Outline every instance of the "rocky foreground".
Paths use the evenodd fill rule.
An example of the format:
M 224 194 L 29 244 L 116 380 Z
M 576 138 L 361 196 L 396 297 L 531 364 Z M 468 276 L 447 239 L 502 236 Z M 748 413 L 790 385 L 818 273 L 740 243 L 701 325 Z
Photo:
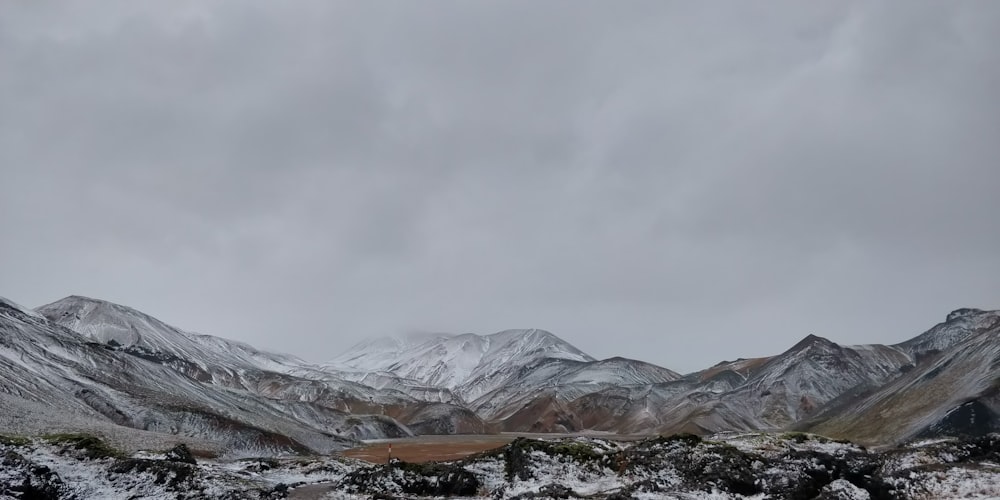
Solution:
M 235 460 L 196 459 L 184 445 L 159 453 L 147 452 L 126 456 L 93 436 L 63 435 L 32 439 L 0 438 L 0 498 L 47 499 L 131 498 L 193 499 L 198 498 L 432 498 L 445 497 L 510 499 L 555 498 L 659 499 L 664 498 L 916 499 L 921 498 L 994 498 L 1000 496 L 1000 434 L 971 439 L 925 441 L 891 449 L 873 450 L 812 435 L 743 433 L 711 436 L 708 440 L 686 434 L 626 443 L 592 438 L 549 440 L 519 439 L 503 447 L 458 461 L 435 464 L 395 463 L 375 465 L 340 457 L 259 458 Z

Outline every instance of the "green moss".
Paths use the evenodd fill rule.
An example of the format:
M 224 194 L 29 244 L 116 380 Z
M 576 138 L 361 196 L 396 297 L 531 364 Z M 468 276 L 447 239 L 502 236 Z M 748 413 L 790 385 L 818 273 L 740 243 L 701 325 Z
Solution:
M 698 435 L 687 433 L 680 433 L 667 436 L 661 436 L 652 440 L 653 443 L 666 443 L 679 442 L 691 447 L 697 446 L 703 442 L 703 439 Z
M 31 440 L 23 437 L 13 436 L 0 435 L 0 444 L 10 446 L 25 446 L 31 443 Z
M 552 454 L 567 456 L 579 461 L 592 461 L 600 459 L 602 455 L 596 452 L 593 447 L 584 443 L 576 442 L 560 442 L 554 444 L 551 449 Z
M 820 443 L 826 443 L 830 441 L 828 438 L 820 435 L 801 432 L 787 432 L 779 435 L 779 438 L 793 441 L 797 443 L 804 443 L 810 441 L 814 441 Z
M 393 466 L 407 472 L 423 476 L 433 476 L 440 475 L 447 472 L 450 468 L 444 465 L 431 462 L 423 463 L 414 463 L 401 461 L 393 462 Z
M 43 436 L 44 440 L 50 443 L 60 445 L 77 450 L 82 451 L 85 457 L 92 459 L 105 458 L 124 458 L 124 453 L 108 445 L 105 441 L 98 437 L 86 434 L 54 434 Z
M 529 459 L 530 453 L 534 451 L 540 451 L 550 456 L 559 457 L 566 457 L 578 462 L 590 462 L 603 461 L 610 463 L 613 459 L 599 453 L 590 445 L 586 443 L 566 440 L 553 442 L 523 438 L 517 438 L 506 446 L 490 453 L 499 453 L 504 459 L 506 478 L 511 479 L 517 477 L 524 480 L 530 476 Z

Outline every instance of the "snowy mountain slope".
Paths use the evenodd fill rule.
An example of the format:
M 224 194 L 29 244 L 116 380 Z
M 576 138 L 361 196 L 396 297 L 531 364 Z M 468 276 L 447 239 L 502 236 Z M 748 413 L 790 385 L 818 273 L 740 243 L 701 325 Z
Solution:
M 198 378 L 205 360 L 190 360 L 162 355 L 150 355 L 151 351 L 128 352 L 112 346 L 98 343 L 6 301 L 0 305 L 0 391 L 27 403 L 48 405 L 59 409 L 59 414 L 75 415 L 64 423 L 71 428 L 76 420 L 89 418 L 108 424 L 200 438 L 220 443 L 228 449 L 316 450 L 325 451 L 344 447 L 352 438 L 407 434 L 407 430 L 388 417 L 354 417 L 328 403 L 336 397 L 329 387 L 316 387 L 316 382 L 270 372 L 228 368 L 239 377 L 239 383 L 217 384 L 215 378 Z M 264 395 L 282 382 L 297 389 L 291 394 Z
M 258 393 L 270 398 L 316 401 L 324 398 L 335 407 L 343 409 L 351 405 L 351 400 L 381 404 L 407 404 L 415 402 L 414 398 L 391 387 L 380 387 L 375 391 L 371 386 L 352 381 L 333 370 L 321 370 L 293 356 L 262 351 L 247 344 L 217 337 L 186 332 L 129 307 L 86 297 L 72 296 L 36 309 L 52 321 L 95 341 L 130 354 L 164 362 L 200 381 Z M 331 393 L 344 400 L 342 404 L 329 401 Z
M 4 297 L 0 296 L 0 307 L 8 310 L 13 311 L 25 316 L 41 320 L 41 319 L 45 319 L 43 315 L 31 309 L 14 302 Z
M 380 384 L 398 384 L 404 380 L 424 385 L 450 388 L 466 405 L 495 426 L 508 431 L 574 431 L 586 429 L 637 433 L 686 431 L 703 433 L 731 430 L 782 429 L 819 414 L 826 405 L 858 393 L 872 391 L 902 376 L 920 357 L 961 340 L 971 332 L 990 327 L 992 320 L 977 315 L 976 310 L 961 310 L 950 315 L 948 321 L 917 338 L 894 346 L 874 345 L 844 346 L 811 334 L 785 352 L 775 356 L 721 363 L 711 368 L 682 377 L 666 369 L 637 361 L 618 358 L 600 361 L 585 358 L 549 333 L 540 334 L 561 353 L 570 352 L 578 356 L 547 355 L 546 349 L 500 349 L 504 356 L 491 357 L 496 345 L 491 338 L 468 334 L 456 336 L 437 335 L 410 342 L 403 340 L 377 340 L 353 349 L 333 362 L 356 372 L 359 381 L 378 379 Z M 507 346 L 514 334 L 525 338 L 515 345 L 533 345 L 533 331 L 502 331 Z M 364 372 L 365 363 L 372 361 L 373 371 Z
M 377 372 L 339 371 L 329 368 L 305 366 L 292 370 L 291 374 L 299 377 L 324 381 L 337 384 L 351 383 L 378 390 L 384 401 L 390 395 L 395 394 L 400 403 L 406 398 L 419 401 L 438 403 L 462 404 L 462 400 L 449 389 L 425 384 L 415 380 L 399 377 L 387 372 Z
M 447 388 L 466 400 L 474 399 L 497 387 L 498 374 L 516 366 L 522 366 L 538 359 L 548 358 L 581 361 L 594 361 L 591 357 L 552 334 L 542 330 L 508 330 L 485 336 L 470 334 L 454 335 L 436 335 L 405 339 L 382 339 L 361 343 L 322 367 L 344 371 L 357 371 L 382 372 L 429 386 Z
M 985 311 L 973 308 L 962 308 L 949 313 L 945 321 L 936 325 L 924 333 L 896 346 L 916 357 L 945 350 L 964 341 L 974 335 L 994 328 L 1000 324 L 1000 314 L 996 311 Z
M 566 384 L 582 384 L 624 386 L 645 385 L 673 381 L 681 378 L 680 374 L 671 370 L 646 362 L 619 357 L 615 357 L 581 364 L 578 368 L 561 374 L 557 380 L 559 385 Z
M 466 401 L 481 417 L 509 431 L 521 430 L 566 432 L 587 429 L 636 433 L 689 431 L 702 433 L 727 430 L 780 429 L 809 416 L 825 404 L 853 388 L 878 386 L 898 376 L 903 368 L 913 363 L 911 356 L 900 348 L 887 346 L 841 346 L 825 339 L 809 336 L 786 352 L 774 357 L 723 363 L 707 370 L 684 377 L 655 365 L 619 358 L 600 361 L 582 361 L 543 357 L 526 363 L 501 366 L 492 371 L 487 385 L 474 378 L 456 388 L 457 393 L 480 396 Z
M 720 396 L 721 401 L 738 413 L 752 419 L 757 429 L 775 429 L 782 428 L 806 417 L 828 402 L 847 391 L 859 387 L 877 387 L 900 375 L 902 368 L 912 362 L 909 355 L 896 348 L 878 345 L 858 346 L 842 346 L 823 338 L 810 335 L 787 351 L 767 361 L 741 386 Z
M 404 380 L 374 386 L 350 380 L 353 374 L 318 368 L 292 356 L 260 351 L 246 344 L 212 336 L 188 333 L 131 308 L 95 299 L 73 296 L 39 308 L 40 313 L 68 328 L 77 329 L 86 337 L 105 344 L 111 349 L 163 363 L 198 381 L 238 391 L 245 391 L 267 399 L 284 401 L 296 419 L 319 422 L 332 429 L 350 433 L 350 437 L 373 437 L 388 431 L 392 435 L 407 431 L 393 428 L 399 424 L 373 421 L 374 426 L 362 426 L 348 431 L 341 421 L 318 414 L 309 404 L 344 413 L 363 415 L 369 414 L 408 417 L 416 414 L 414 409 L 437 403 L 446 403 L 436 408 L 439 413 L 448 407 L 458 417 L 464 418 L 465 408 L 449 404 L 457 400 L 449 391 Z M 471 422 L 468 427 L 482 426 L 482 422 Z
M 657 381 L 647 376 L 611 379 L 608 384 L 579 384 L 580 380 L 595 381 L 583 374 L 596 367 L 595 363 L 579 363 L 577 368 L 568 368 L 564 360 L 543 360 L 522 369 L 518 378 L 472 402 L 477 412 L 508 430 L 522 430 L 517 426 L 530 425 L 532 430 L 541 431 L 548 422 L 554 426 L 547 430 L 563 432 L 588 429 L 631 433 L 714 432 L 729 430 L 781 429 L 811 415 L 828 402 L 849 391 L 880 386 L 900 375 L 913 359 L 899 348 L 887 346 L 841 346 L 825 339 L 809 336 L 786 352 L 773 357 L 722 363 L 707 370 L 683 377 L 667 375 Z M 637 364 L 628 360 L 608 360 L 597 363 L 633 368 Z
M 492 431 L 571 432 L 586 430 L 632 433 L 712 432 L 806 428 L 873 441 L 976 428 L 978 433 L 1000 428 L 1000 372 L 1000 313 L 962 308 L 922 335 L 896 345 L 843 346 L 812 334 L 778 356 L 724 362 L 687 376 L 645 362 L 620 358 L 596 360 L 553 334 L 540 330 L 509 330 L 490 335 L 431 335 L 402 339 L 381 339 L 360 344 L 325 365 L 312 365 L 293 356 L 270 353 L 239 342 L 186 332 L 128 307 L 75 295 L 32 311 L 0 298 L 0 391 L 23 408 L 51 403 L 68 422 L 93 419 L 102 426 L 122 426 L 198 439 L 231 449 L 330 450 L 344 445 L 348 439 L 417 433 L 488 432 Z M 867 434 L 856 429 L 873 421 Z
M 362 343 L 325 365 L 358 374 L 353 380 L 382 387 L 421 384 L 425 386 L 451 389 L 459 404 L 463 402 L 484 419 L 492 421 L 505 430 L 529 430 L 517 423 L 533 421 L 525 407 L 546 411 L 547 406 L 536 402 L 542 393 L 549 395 L 552 405 L 560 405 L 587 394 L 611 387 L 654 384 L 679 379 L 680 375 L 670 370 L 640 361 L 617 358 L 598 361 L 550 333 L 540 330 L 508 330 L 487 336 L 467 334 L 453 336 L 434 335 L 416 339 L 383 339 Z M 568 425 L 547 430 L 569 430 Z M 537 422 L 531 422 L 530 429 L 538 430 Z M 370 372 L 359 371 L 369 366 Z
M 681 376 L 673 371 L 644 362 L 622 358 L 611 358 L 606 360 L 586 362 L 562 359 L 544 358 L 513 370 L 497 372 L 497 388 L 468 403 L 476 412 L 489 420 L 506 420 L 516 413 L 523 413 L 523 407 L 530 404 L 544 392 L 562 403 L 566 403 L 582 396 L 613 387 L 645 387 L 654 384 L 678 380 Z
M 950 434 L 978 434 L 1000 430 L 1000 317 L 1000 312 L 963 309 L 950 314 L 947 320 L 911 341 L 901 344 L 922 354 L 905 374 L 887 384 L 844 401 L 800 425 L 804 429 L 811 429 L 837 436 L 849 437 L 864 442 L 900 441 L 921 435 Z
M 99 343 L 116 345 L 126 348 L 136 348 L 147 351 L 167 354 L 194 362 L 203 370 L 208 371 L 214 366 L 245 367 L 282 372 L 287 372 L 306 363 L 293 356 L 260 351 L 247 344 L 212 336 L 193 334 L 168 325 L 157 319 L 126 306 L 81 296 L 71 296 L 38 308 L 35 310 L 52 321 Z
M 453 336 L 443 334 L 435 335 L 414 335 L 403 337 L 385 337 L 362 341 L 352 346 L 345 352 L 321 366 L 325 368 L 347 371 L 355 370 L 374 371 L 385 371 L 391 366 L 409 355 L 408 350 L 426 343 L 433 343 L 436 339 L 445 340 Z
M 570 405 L 578 415 L 592 413 L 584 421 L 604 422 L 617 421 L 618 427 L 629 432 L 692 432 L 701 434 L 729 430 L 755 430 L 780 429 L 812 414 L 825 404 L 847 391 L 863 386 L 878 386 L 898 375 L 901 367 L 909 363 L 910 358 L 899 350 L 884 346 L 841 346 L 820 337 L 809 336 L 784 353 L 773 357 L 724 363 L 674 382 L 658 384 L 625 394 L 620 391 L 610 390 L 584 397 Z

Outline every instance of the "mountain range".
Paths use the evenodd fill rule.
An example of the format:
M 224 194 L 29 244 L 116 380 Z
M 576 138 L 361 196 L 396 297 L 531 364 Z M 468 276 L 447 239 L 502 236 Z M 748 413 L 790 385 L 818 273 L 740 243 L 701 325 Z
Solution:
M 186 332 L 126 306 L 75 295 L 33 310 L 0 298 L 0 423 L 5 433 L 34 434 L 62 431 L 94 431 L 127 448 L 179 439 L 201 448 L 229 454 L 326 453 L 352 445 L 357 440 L 425 434 L 512 432 L 607 432 L 629 434 L 706 433 L 753 430 L 800 430 L 876 444 L 944 434 L 980 434 L 1000 430 L 1000 312 L 961 308 L 922 334 L 898 344 L 847 346 L 811 334 L 776 356 L 722 362 L 696 373 L 682 374 L 646 362 L 618 357 L 598 360 L 543 329 L 509 330 L 489 335 L 467 334 L 375 339 L 355 345 L 327 363 L 317 364 L 217 337 Z

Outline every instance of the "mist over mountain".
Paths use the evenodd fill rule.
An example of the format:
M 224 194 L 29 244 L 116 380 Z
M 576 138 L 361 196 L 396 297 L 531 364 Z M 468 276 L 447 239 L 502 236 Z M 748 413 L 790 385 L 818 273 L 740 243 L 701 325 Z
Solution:
M 226 339 L 187 332 L 131 308 L 96 299 L 72 296 L 32 310 L 6 300 L 0 302 L 0 396 L 4 398 L 3 420 L 20 433 L 39 433 L 59 429 L 84 429 L 119 436 L 122 441 L 160 440 L 171 436 L 239 455 L 257 450 L 321 453 L 350 446 L 357 439 L 430 434 L 513 432 L 605 432 L 635 434 L 803 429 L 873 443 L 896 442 L 920 436 L 982 434 L 999 429 L 1000 312 L 975 309 L 958 309 L 925 332 L 894 345 L 843 345 L 811 334 L 775 356 L 723 362 L 686 375 L 642 361 L 617 357 L 598 360 L 543 329 L 508 330 L 489 335 L 443 334 L 377 339 L 357 344 L 327 363 L 313 364 L 291 355 L 272 353 Z

